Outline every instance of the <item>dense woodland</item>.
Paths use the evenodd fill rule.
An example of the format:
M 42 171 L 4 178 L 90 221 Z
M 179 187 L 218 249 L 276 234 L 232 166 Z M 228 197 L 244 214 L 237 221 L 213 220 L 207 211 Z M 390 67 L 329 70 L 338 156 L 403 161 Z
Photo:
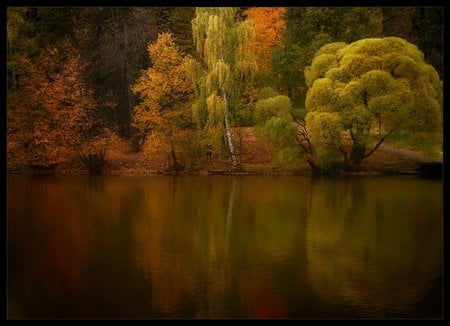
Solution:
M 354 171 L 388 138 L 400 135 L 407 141 L 415 141 L 410 135 L 439 136 L 442 144 L 443 76 L 443 8 L 389 7 L 296 7 L 292 8 L 236 7 L 126 7 L 46 8 L 8 7 L 7 12 L 7 141 L 8 169 L 51 169 L 63 163 L 81 162 L 83 169 L 98 173 L 104 169 L 107 152 L 113 150 L 115 142 L 125 140 L 135 152 L 163 151 L 169 171 L 198 170 L 196 163 L 211 156 L 223 158 L 234 171 L 242 170 L 240 129 L 252 127 L 258 140 L 273 150 L 273 161 L 290 165 L 306 161 L 313 172 Z

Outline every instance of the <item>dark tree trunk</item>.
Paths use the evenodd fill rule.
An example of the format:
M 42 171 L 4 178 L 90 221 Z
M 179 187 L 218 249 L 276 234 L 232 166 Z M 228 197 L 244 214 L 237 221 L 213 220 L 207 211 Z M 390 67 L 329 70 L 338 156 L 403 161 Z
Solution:
M 307 161 L 310 166 L 313 173 L 313 174 L 318 175 L 323 173 L 323 170 L 316 164 L 312 158 L 308 155 L 307 160 Z
M 358 145 L 354 145 L 351 152 L 349 161 L 346 165 L 346 169 L 350 170 L 354 170 L 358 168 L 361 164 L 364 158 L 366 157 L 365 154 L 366 149 L 365 146 Z
M 182 165 L 178 163 L 176 156 L 174 144 L 172 137 L 170 140 L 171 150 L 169 154 L 169 169 L 175 171 L 179 171 L 183 169 Z
M 84 163 L 88 169 L 90 174 L 97 175 L 102 174 L 103 172 L 105 162 L 104 157 L 104 152 L 99 153 L 84 155 L 83 156 L 83 161 Z

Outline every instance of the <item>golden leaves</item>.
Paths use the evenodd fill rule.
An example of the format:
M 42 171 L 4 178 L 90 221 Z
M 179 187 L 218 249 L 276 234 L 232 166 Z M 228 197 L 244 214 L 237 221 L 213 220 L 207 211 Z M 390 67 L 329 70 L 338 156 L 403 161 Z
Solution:
M 258 59 L 257 61 L 259 70 L 261 71 L 265 71 L 269 69 L 269 65 L 272 49 L 280 45 L 286 26 L 286 22 L 283 17 L 286 10 L 285 8 L 269 7 L 255 7 L 245 10 L 246 17 L 253 22 L 256 38 L 252 48 Z
M 76 144 L 80 143 L 81 134 L 87 130 L 92 122 L 89 118 L 90 111 L 97 107 L 92 92 L 84 81 L 83 77 L 85 65 L 81 60 L 80 56 L 69 42 L 65 40 L 60 49 L 53 47 L 48 47 L 42 54 L 37 64 L 33 70 L 28 88 L 31 94 L 32 108 L 29 112 L 31 125 L 27 138 L 30 145 L 27 150 L 29 159 L 33 164 L 43 164 L 63 161 Z
M 175 43 L 174 36 L 170 33 L 159 33 L 157 41 L 148 45 L 148 52 L 153 65 L 142 72 L 140 76 L 132 87 L 132 91 L 140 97 L 141 103 L 133 108 L 133 125 L 138 128 L 143 135 L 147 135 L 151 130 L 153 135 L 150 136 L 151 143 L 164 142 L 166 131 L 169 129 L 178 127 L 175 121 L 180 114 L 184 116 L 189 115 L 185 110 L 189 105 L 193 90 L 191 82 L 189 80 L 185 70 L 189 63 L 185 58 L 184 54 Z M 158 138 L 157 134 L 163 137 L 162 140 Z

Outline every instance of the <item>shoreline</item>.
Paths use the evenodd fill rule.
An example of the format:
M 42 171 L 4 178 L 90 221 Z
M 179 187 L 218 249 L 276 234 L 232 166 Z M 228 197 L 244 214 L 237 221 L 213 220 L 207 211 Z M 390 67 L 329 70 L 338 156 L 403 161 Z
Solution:
M 315 175 L 305 160 L 300 160 L 294 164 L 286 165 L 276 164 L 273 159 L 274 155 L 271 150 L 259 142 L 254 135 L 253 128 L 249 127 L 241 129 L 243 137 L 240 165 L 239 169 L 233 169 L 229 158 L 216 155 L 207 159 L 203 158 L 191 163 L 182 170 L 176 171 L 170 170 L 167 160 L 167 153 L 159 151 L 149 152 L 131 152 L 129 140 L 121 139 L 113 143 L 106 156 L 102 175 L 126 175 L 131 176 L 164 175 L 170 176 L 179 175 L 190 175 L 195 176 L 218 175 L 236 176 L 255 175 L 285 176 L 294 175 L 314 176 Z M 336 171 L 317 175 L 338 176 L 365 176 L 400 175 L 442 177 L 443 158 L 432 158 L 418 152 L 398 148 L 388 145 L 382 144 L 370 157 L 366 158 L 358 170 L 350 172 L 344 171 Z M 56 165 L 51 165 L 44 167 L 37 167 L 25 162 L 23 158 L 12 158 L 7 164 L 6 168 L 7 174 L 38 175 L 89 175 L 89 171 L 78 161 L 70 158 Z
M 256 176 L 309 176 L 313 177 L 318 176 L 336 177 L 343 176 L 360 176 L 364 177 L 371 176 L 392 176 L 397 175 L 420 176 L 424 174 L 417 170 L 403 171 L 388 170 L 384 171 L 371 170 L 348 172 L 327 173 L 316 175 L 310 170 L 282 171 L 257 171 L 243 170 L 239 171 L 225 170 L 185 171 L 175 171 L 129 170 L 110 170 L 106 169 L 102 174 L 98 174 L 98 176 L 177 176 Z M 95 174 L 90 174 L 88 170 L 57 170 L 51 171 L 45 170 L 41 171 L 23 170 L 7 170 L 7 175 L 43 175 L 66 176 L 95 176 Z

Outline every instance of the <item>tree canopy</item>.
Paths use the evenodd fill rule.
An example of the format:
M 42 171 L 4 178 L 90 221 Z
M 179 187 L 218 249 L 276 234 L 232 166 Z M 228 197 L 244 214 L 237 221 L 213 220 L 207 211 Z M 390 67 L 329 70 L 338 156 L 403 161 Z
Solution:
M 269 70 L 270 66 L 270 59 L 274 48 L 281 46 L 282 40 L 286 26 L 286 22 L 283 17 L 286 11 L 286 8 L 272 7 L 253 7 L 246 10 L 244 13 L 253 23 L 256 37 L 253 46 L 253 50 L 257 59 L 258 68 L 260 72 Z
M 300 158 L 300 148 L 297 142 L 297 125 L 294 121 L 292 114 L 292 105 L 289 97 L 282 95 L 278 95 L 272 88 L 263 88 L 259 95 L 259 100 L 256 102 L 254 115 L 255 127 L 255 133 L 263 142 L 267 144 L 275 150 L 275 160 L 278 164 L 287 165 L 294 163 Z
M 193 94 L 192 86 L 186 75 L 184 63 L 185 58 L 184 54 L 175 43 L 173 35 L 167 32 L 159 33 L 158 39 L 147 47 L 152 66 L 142 72 L 141 76 L 137 80 L 132 89 L 135 94 L 139 94 L 141 101 L 133 110 L 133 124 L 145 138 L 150 132 L 162 134 L 167 140 L 168 146 L 172 161 L 172 167 L 178 168 L 174 145 L 174 135 L 175 131 L 191 124 L 191 119 L 189 110 L 190 100 Z
M 175 149 L 185 163 L 188 151 L 192 162 L 204 164 L 202 156 L 217 158 L 235 166 L 246 150 L 243 140 L 254 140 L 248 134 L 258 130 L 261 141 L 276 150 L 295 147 L 291 140 L 296 138 L 298 147 L 305 151 L 307 160 L 316 169 L 331 169 L 343 158 L 347 168 L 356 167 L 377 149 L 387 137 L 404 138 L 405 146 L 426 151 L 419 141 L 413 144 L 412 135 L 420 135 L 424 141 L 435 139 L 430 153 L 442 156 L 443 9 L 438 7 L 116 7 L 11 7 L 7 8 L 6 32 L 7 104 L 8 165 L 14 160 L 17 167 L 29 166 L 32 151 L 44 153 L 35 162 L 54 161 L 69 157 L 60 153 L 62 140 L 74 139 L 75 127 L 63 127 L 83 116 L 90 126 L 80 141 L 88 152 L 92 150 L 91 141 L 107 129 L 112 131 L 115 144 L 129 143 L 132 152 L 138 153 L 147 137 L 146 150 L 164 147 L 172 157 L 172 166 L 176 165 Z M 287 116 L 282 110 L 266 119 L 259 119 L 280 103 L 289 108 Z M 35 144 L 43 135 L 48 146 Z M 296 136 L 290 134 L 292 124 L 297 124 Z M 291 127 L 284 130 L 282 120 Z M 83 90 L 78 96 L 73 90 Z
M 347 166 L 358 166 L 364 158 L 368 157 L 388 136 L 402 128 L 410 128 L 414 130 L 435 130 L 441 128 L 442 117 L 443 85 L 436 70 L 430 65 L 424 62 L 424 55 L 415 45 L 396 37 L 364 39 L 348 44 L 342 42 L 327 44 L 318 50 L 310 66 L 305 69 L 305 78 L 309 88 L 305 103 L 308 113 L 306 117 L 306 126 L 316 150 L 316 156 L 323 157 L 320 164 L 325 165 L 334 160 L 339 150 L 343 154 Z M 375 145 L 368 150 L 368 146 L 373 137 L 372 127 L 377 120 L 379 129 Z M 345 147 L 346 132 L 350 138 L 349 155 Z

